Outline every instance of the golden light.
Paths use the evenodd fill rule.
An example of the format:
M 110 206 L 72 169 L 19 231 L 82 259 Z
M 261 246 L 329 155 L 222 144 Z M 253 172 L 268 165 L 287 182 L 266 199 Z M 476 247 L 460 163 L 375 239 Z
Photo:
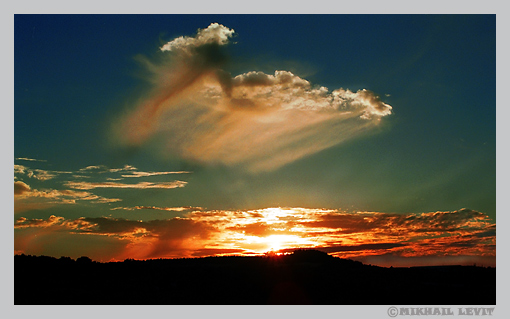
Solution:
M 270 235 L 265 238 L 266 241 L 268 245 L 268 248 L 273 251 L 277 251 L 283 248 L 284 245 L 289 243 L 292 239 L 288 237 L 296 237 L 298 236 L 280 235 Z
M 267 244 L 267 249 L 273 251 L 278 251 L 282 249 L 289 248 L 294 248 L 298 247 L 309 246 L 312 244 L 306 238 L 302 238 L 296 235 L 271 235 L 260 239 L 261 241 Z

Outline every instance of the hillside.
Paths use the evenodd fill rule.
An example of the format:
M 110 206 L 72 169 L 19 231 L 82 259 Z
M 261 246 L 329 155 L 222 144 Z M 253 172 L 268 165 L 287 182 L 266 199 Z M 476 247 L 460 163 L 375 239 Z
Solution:
M 355 261 L 337 258 L 315 250 L 299 250 L 290 255 L 250 257 L 233 256 L 180 259 L 126 260 L 122 262 L 98 263 L 84 256 L 78 259 L 20 255 L 14 256 L 15 274 L 14 282 L 15 304 L 56 305 L 64 304 L 79 305 L 95 304 L 114 305 L 163 305 L 180 304 L 227 305 L 300 304 L 363 305 L 391 304 L 404 305 L 487 305 L 496 303 L 496 269 L 471 266 L 388 268 L 366 265 Z

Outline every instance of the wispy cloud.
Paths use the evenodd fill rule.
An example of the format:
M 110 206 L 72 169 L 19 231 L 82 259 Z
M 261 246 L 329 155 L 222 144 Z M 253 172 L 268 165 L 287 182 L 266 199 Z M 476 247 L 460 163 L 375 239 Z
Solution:
M 129 174 L 121 175 L 122 177 L 131 178 L 135 178 L 153 176 L 163 175 L 176 174 L 188 174 L 192 172 L 186 171 L 182 171 L 162 172 L 148 172 L 134 171 Z
M 34 159 L 30 158 L 20 157 L 21 158 L 16 158 L 16 160 L 30 161 L 43 162 L 47 162 L 46 160 Z
M 86 172 L 105 173 L 109 173 L 126 172 L 133 171 L 137 169 L 136 167 L 129 165 L 126 164 L 124 167 L 120 168 L 110 168 L 105 165 L 92 165 L 79 169 L 80 172 Z
M 15 213 L 19 213 L 28 210 L 46 208 L 59 204 L 75 204 L 79 201 L 88 201 L 94 203 L 111 203 L 121 201 L 119 198 L 107 198 L 93 194 L 89 192 L 70 190 L 66 189 L 62 190 L 52 189 L 43 189 L 45 190 L 32 189 L 27 183 L 20 181 L 14 181 L 14 200 Z
M 183 187 L 188 183 L 184 181 L 177 181 L 156 183 L 146 182 L 142 182 L 134 184 L 129 184 L 113 182 L 96 182 L 98 183 L 90 182 L 75 182 L 71 181 L 65 183 L 66 186 L 72 188 L 77 189 L 88 190 L 98 188 L 120 188 L 143 189 L 155 188 L 170 189 Z
M 253 172 L 272 170 L 365 133 L 377 126 L 381 118 L 391 114 L 393 108 L 382 101 L 378 95 L 364 88 L 355 92 L 342 88 L 331 91 L 326 87 L 314 85 L 308 81 L 288 71 L 278 70 L 273 74 L 254 71 L 233 76 L 222 68 L 227 57 L 222 49 L 234 34 L 234 30 L 215 23 L 206 28 L 199 30 L 195 37 L 179 37 L 162 46 L 163 57 L 161 62 L 146 62 L 146 66 L 153 72 L 153 90 L 139 101 L 128 114 L 114 123 L 117 141 L 124 145 L 137 146 L 149 141 L 154 134 L 165 138 L 168 144 L 161 148 L 183 158 L 208 164 L 241 165 Z
M 419 258 L 462 257 L 467 261 L 482 257 L 486 260 L 495 259 L 495 225 L 485 214 L 467 209 L 449 212 L 436 212 L 416 214 L 392 214 L 372 212 L 346 212 L 338 210 L 295 208 L 269 208 L 249 211 L 212 211 L 191 209 L 184 216 L 163 220 L 138 221 L 105 217 L 70 220 L 54 216 L 47 220 L 29 220 L 22 217 L 16 221 L 15 228 L 59 227 L 77 235 L 98 235 L 125 241 L 124 250 L 111 258 L 147 258 L 204 256 L 208 251 L 210 255 L 233 253 L 244 255 L 259 254 L 269 250 L 291 251 L 296 248 L 310 248 L 319 249 L 340 257 L 359 259 L 381 256 L 390 256 L 394 260 Z M 134 210 L 163 208 L 138 206 L 131 208 L 116 208 Z
M 51 215 L 47 220 L 39 219 L 31 219 L 29 220 L 23 217 L 19 218 L 15 223 L 15 228 L 19 228 L 40 227 L 49 227 L 55 225 L 60 225 L 65 221 L 64 217 L 58 217 L 54 215 Z
M 158 172 L 150 171 L 151 172 L 140 171 L 135 167 L 131 165 L 126 165 L 121 168 L 110 168 L 104 165 L 92 165 L 79 169 L 79 172 L 83 174 L 87 173 L 92 174 L 97 174 L 116 173 L 120 174 L 120 177 L 131 178 L 135 178 L 155 176 L 174 174 L 189 174 L 193 172 L 188 171 L 156 171 Z M 76 175 L 76 177 L 82 177 L 87 178 L 91 176 L 87 175 Z M 108 180 L 113 180 L 113 178 L 109 176 Z
M 133 207 L 115 207 L 110 209 L 113 210 L 131 210 L 129 211 L 136 210 L 159 210 L 166 211 L 179 212 L 186 211 L 199 210 L 203 210 L 203 208 L 201 207 L 184 206 L 182 207 L 166 207 L 146 206 L 135 206 Z
M 20 175 L 24 175 L 28 177 L 28 178 L 32 178 L 43 181 L 52 179 L 61 174 L 70 174 L 73 172 L 63 171 L 56 171 L 37 169 L 32 169 L 26 166 L 22 165 L 14 165 L 14 173 Z

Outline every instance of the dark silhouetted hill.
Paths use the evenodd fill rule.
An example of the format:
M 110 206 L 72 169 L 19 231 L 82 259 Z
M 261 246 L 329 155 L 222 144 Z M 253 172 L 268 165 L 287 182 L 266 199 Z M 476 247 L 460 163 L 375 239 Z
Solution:
M 74 260 L 68 257 L 55 258 L 45 256 L 15 255 L 14 294 L 15 304 L 52 305 L 170 305 L 174 304 L 191 305 L 253 305 L 276 304 L 364 305 L 494 305 L 496 301 L 496 269 L 470 266 L 388 268 L 366 265 L 356 261 L 337 258 L 316 250 L 296 250 L 292 254 L 281 256 L 270 255 L 255 257 L 230 256 L 181 259 L 155 259 L 142 261 L 129 259 L 122 262 L 99 263 L 85 256 Z

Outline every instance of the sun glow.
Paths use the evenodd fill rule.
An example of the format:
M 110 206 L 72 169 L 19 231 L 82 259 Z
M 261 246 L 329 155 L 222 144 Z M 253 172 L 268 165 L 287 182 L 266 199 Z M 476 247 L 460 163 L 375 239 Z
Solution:
M 268 251 L 272 251 L 276 252 L 283 249 L 302 247 L 303 248 L 307 247 L 312 247 L 315 245 L 306 238 L 302 238 L 297 235 L 270 235 L 265 237 L 253 236 L 242 236 L 238 241 L 237 246 L 241 248 L 248 249 L 256 253 L 264 253 Z
M 298 246 L 302 246 L 304 244 L 309 244 L 307 240 L 298 236 L 294 235 L 271 235 L 264 238 L 263 237 L 263 241 L 267 243 L 268 249 L 274 251 L 278 251 L 285 248 L 290 248 Z

